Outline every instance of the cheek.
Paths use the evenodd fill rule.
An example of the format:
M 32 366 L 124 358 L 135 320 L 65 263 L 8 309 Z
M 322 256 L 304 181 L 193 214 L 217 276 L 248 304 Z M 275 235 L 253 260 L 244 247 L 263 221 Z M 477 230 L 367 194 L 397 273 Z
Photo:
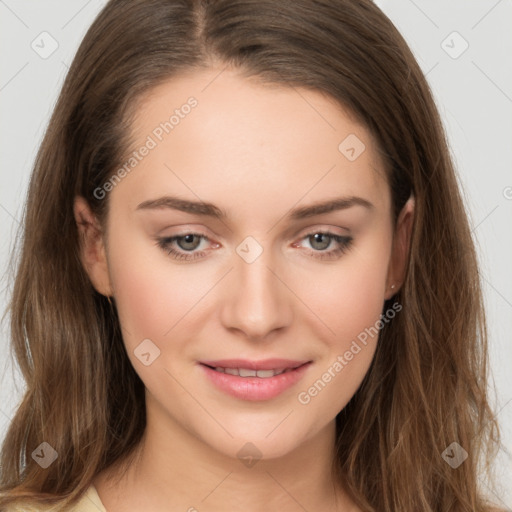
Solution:
M 213 287 L 220 276 L 218 266 L 206 264 L 194 265 L 178 265 L 159 248 L 140 237 L 129 237 L 130 230 L 119 227 L 112 235 L 109 246 L 109 267 L 121 324 L 134 344 L 146 338 L 162 339 L 192 308 L 196 308 L 207 290 Z M 323 323 L 330 342 L 342 349 L 344 344 L 378 319 L 382 308 L 387 265 L 386 240 L 375 238 L 372 243 L 347 254 L 338 264 L 319 265 L 282 274 L 306 308 L 315 314 L 319 329 Z
M 318 364 L 308 381 L 304 382 L 297 396 L 297 401 L 307 414 L 332 418 L 345 407 L 359 387 L 371 364 L 376 348 L 382 321 L 386 276 L 389 252 L 385 238 L 382 243 L 372 245 L 371 250 L 359 252 L 329 272 L 323 272 L 316 275 L 314 292 L 303 283 L 300 292 L 302 297 L 308 297 L 307 306 L 318 315 L 317 324 L 326 334 L 322 337 L 328 350 Z
M 389 254 L 389 244 L 384 237 L 375 238 L 369 243 L 349 252 L 335 265 L 318 265 L 315 272 L 308 272 L 315 275 L 303 275 L 302 278 L 295 277 L 294 286 L 304 303 L 317 316 L 317 322 L 323 324 L 322 332 L 326 333 L 325 339 L 332 345 L 341 350 L 364 329 L 375 324 L 381 316 L 384 300 Z
M 113 236 L 109 256 L 110 275 L 115 292 L 117 309 L 123 330 L 123 336 L 127 345 L 133 347 L 146 338 L 152 339 L 160 345 L 163 340 L 167 339 L 167 335 L 173 328 L 201 298 L 207 285 L 202 275 L 188 272 L 181 266 L 173 264 L 164 251 L 145 241 L 138 242 L 135 238 L 130 243 L 127 237 Z

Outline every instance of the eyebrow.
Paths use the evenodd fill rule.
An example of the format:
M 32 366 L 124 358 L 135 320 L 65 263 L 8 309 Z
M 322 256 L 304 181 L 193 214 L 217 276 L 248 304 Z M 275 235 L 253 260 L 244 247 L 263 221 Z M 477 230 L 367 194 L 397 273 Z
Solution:
M 164 196 L 159 198 L 145 201 L 139 204 L 136 209 L 141 210 L 163 209 L 167 208 L 181 211 L 192 214 L 206 216 L 221 220 L 227 220 L 229 216 L 226 211 L 211 203 L 199 201 L 193 201 L 171 196 Z M 349 208 L 356 206 L 361 206 L 370 210 L 374 208 L 374 204 L 363 198 L 355 196 L 349 197 L 342 197 L 323 202 L 319 202 L 309 206 L 298 207 L 290 211 L 286 216 L 293 220 L 298 220 Z

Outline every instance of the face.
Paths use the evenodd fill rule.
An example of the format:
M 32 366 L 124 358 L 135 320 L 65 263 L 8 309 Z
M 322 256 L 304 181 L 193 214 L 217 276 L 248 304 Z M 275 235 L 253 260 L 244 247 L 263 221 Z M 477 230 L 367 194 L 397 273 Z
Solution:
M 119 313 L 127 354 L 146 387 L 148 415 L 177 431 L 183 429 L 216 450 L 234 457 L 245 442 L 252 442 L 265 457 L 273 458 L 290 452 L 329 426 L 357 390 L 369 368 L 377 343 L 376 329 L 397 273 L 390 193 L 374 141 L 367 130 L 330 99 L 318 92 L 260 84 L 231 71 L 207 70 L 181 76 L 159 86 L 143 99 L 133 126 L 135 159 L 106 186 L 109 209 L 105 239 L 106 265 L 88 264 L 91 277 L 98 290 L 111 290 Z

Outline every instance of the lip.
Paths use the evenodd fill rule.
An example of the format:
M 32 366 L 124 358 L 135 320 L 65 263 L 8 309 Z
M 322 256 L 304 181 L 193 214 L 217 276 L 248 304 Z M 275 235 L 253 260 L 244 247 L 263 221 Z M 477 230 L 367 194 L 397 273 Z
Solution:
M 294 360 L 275 358 L 266 359 L 258 361 L 242 359 L 228 359 L 204 361 L 200 361 L 201 364 L 207 365 L 212 367 L 235 368 L 244 368 L 254 370 L 262 370 L 279 369 L 296 368 L 308 362 L 307 360 Z
M 226 394 L 245 401 L 265 401 L 276 397 L 299 382 L 313 361 L 294 361 L 282 359 L 269 359 L 262 361 L 254 361 L 231 359 L 230 360 L 202 361 L 199 365 L 211 383 Z M 293 368 L 292 370 L 269 378 L 251 377 L 242 377 L 219 372 L 209 366 L 229 368 L 243 368 L 255 370 L 263 370 Z

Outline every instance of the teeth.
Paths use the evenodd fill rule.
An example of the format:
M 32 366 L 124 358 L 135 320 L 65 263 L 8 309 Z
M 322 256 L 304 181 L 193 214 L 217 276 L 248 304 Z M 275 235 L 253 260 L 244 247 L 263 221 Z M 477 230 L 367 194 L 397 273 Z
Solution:
M 261 378 L 265 378 L 272 377 L 276 374 L 274 370 L 258 370 L 256 373 L 257 376 Z
M 249 377 L 270 378 L 274 376 L 279 375 L 286 372 L 292 371 L 292 368 L 273 370 L 274 369 L 266 370 L 256 370 L 241 368 L 231 368 L 215 367 L 215 370 L 219 372 L 224 373 L 235 376 L 245 377 Z
M 240 368 L 241 369 L 238 369 L 239 376 L 244 377 L 254 377 L 257 375 L 257 371 L 253 370 Z

